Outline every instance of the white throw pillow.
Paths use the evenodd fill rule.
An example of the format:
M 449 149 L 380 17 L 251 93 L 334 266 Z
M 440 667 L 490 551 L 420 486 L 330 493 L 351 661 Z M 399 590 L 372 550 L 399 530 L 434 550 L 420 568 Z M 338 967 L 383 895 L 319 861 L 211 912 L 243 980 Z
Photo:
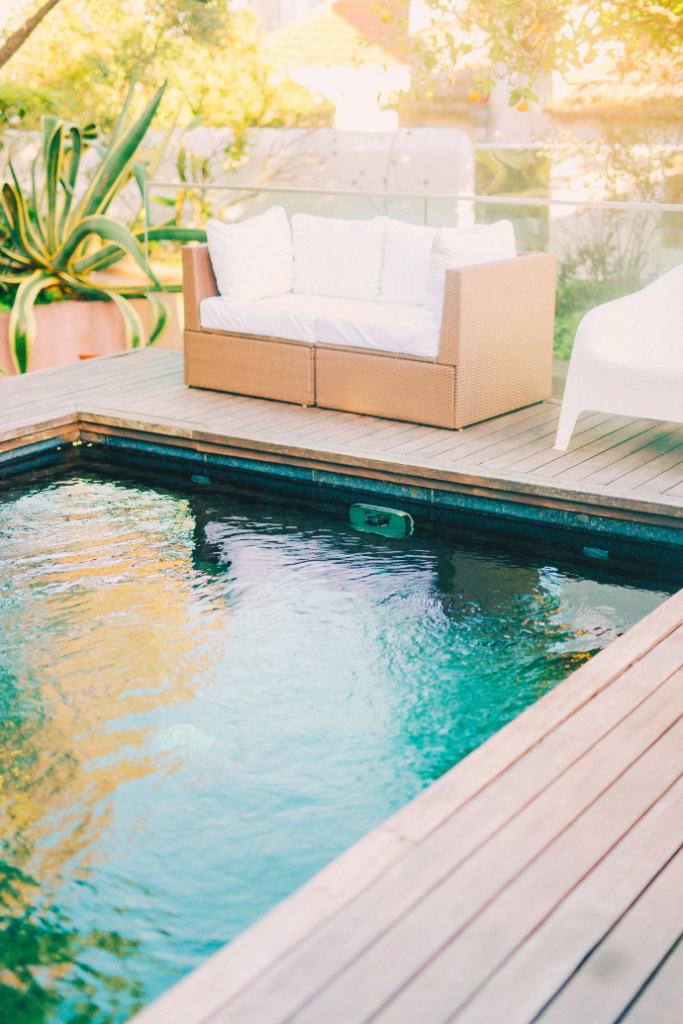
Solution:
M 517 254 L 513 226 L 510 220 L 501 220 L 488 225 L 472 225 L 456 228 L 441 228 L 434 239 L 430 260 L 425 307 L 431 313 L 441 316 L 443 304 L 446 270 L 515 258 Z
M 220 293 L 234 299 L 253 300 L 291 292 L 293 281 L 293 258 L 291 233 L 285 210 L 280 206 L 274 206 L 263 214 L 235 224 L 227 224 L 211 218 L 207 224 L 207 238 L 209 254 Z
M 380 295 L 380 301 L 394 303 L 425 305 L 428 275 L 432 245 L 438 229 L 390 219 L 386 225 L 384 255 Z
M 350 298 L 375 300 L 379 298 L 386 217 L 379 217 L 366 221 L 348 220 L 314 216 L 306 214 L 295 214 L 292 219 L 294 262 L 294 292 Z

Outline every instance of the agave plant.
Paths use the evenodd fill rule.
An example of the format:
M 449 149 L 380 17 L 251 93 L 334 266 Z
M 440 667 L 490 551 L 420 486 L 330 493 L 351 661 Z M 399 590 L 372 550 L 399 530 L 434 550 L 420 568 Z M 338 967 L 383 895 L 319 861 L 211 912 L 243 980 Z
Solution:
M 166 322 L 166 307 L 153 293 L 163 290 L 149 265 L 140 243 L 145 240 L 205 241 L 203 230 L 183 228 L 174 219 L 146 229 L 134 230 L 106 214 L 112 203 L 133 173 L 142 189 L 146 168 L 132 162 L 159 105 L 165 86 L 161 87 L 137 121 L 127 126 L 133 91 L 133 84 L 107 148 L 100 150 L 101 159 L 83 195 L 76 199 L 76 187 L 82 152 L 90 134 L 88 129 L 80 130 L 50 115 L 42 118 L 43 143 L 32 168 L 32 187 L 26 195 L 10 162 L 11 180 L 3 184 L 1 202 L 6 224 L 6 237 L 0 247 L 0 284 L 18 285 L 9 322 L 9 340 L 12 357 L 19 374 L 27 370 L 36 333 L 34 303 L 42 290 L 56 288 L 67 298 L 114 301 L 123 314 L 128 348 L 133 348 L 145 343 L 142 321 L 129 298 L 149 296 L 153 319 L 149 341 L 156 339 Z M 150 280 L 149 287 L 112 286 L 101 283 L 91 275 L 121 260 L 128 253 Z

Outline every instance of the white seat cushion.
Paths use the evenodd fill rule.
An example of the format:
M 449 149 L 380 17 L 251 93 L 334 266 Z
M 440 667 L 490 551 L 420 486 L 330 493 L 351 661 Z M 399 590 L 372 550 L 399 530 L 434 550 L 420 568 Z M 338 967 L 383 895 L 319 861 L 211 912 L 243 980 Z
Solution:
M 425 305 L 427 283 L 432 245 L 438 229 L 390 219 L 386 225 L 382 276 L 379 301 L 392 303 Z
M 291 293 L 286 295 L 250 302 L 232 300 L 222 296 L 205 299 L 201 304 L 200 321 L 203 328 L 294 340 L 365 348 L 426 357 L 437 357 L 439 344 L 439 326 L 420 306 Z
M 440 318 L 442 312 L 446 270 L 515 258 L 517 254 L 513 226 L 510 220 L 501 220 L 488 225 L 472 225 L 456 228 L 443 228 L 438 231 L 434 239 L 431 252 L 425 306 L 428 311 Z
M 295 214 L 292 218 L 292 226 L 294 261 L 294 292 L 312 295 L 322 295 L 371 300 L 379 299 L 386 217 L 379 217 L 364 221 L 319 217 L 306 214 Z
M 329 299 L 327 309 L 316 316 L 315 322 L 316 338 L 319 343 L 364 348 L 434 358 L 438 353 L 440 330 L 434 319 L 427 314 L 423 307 L 412 304 L 394 304 L 345 299 Z
M 227 224 L 211 218 L 207 224 L 207 240 L 209 253 L 219 291 L 222 295 L 241 300 L 254 300 L 290 292 L 293 282 L 293 258 L 291 232 L 285 211 L 281 206 L 274 206 L 263 214 L 235 224 Z
M 202 328 L 245 334 L 271 337 L 315 343 L 315 319 L 308 314 L 302 301 L 303 296 L 289 294 L 252 301 L 236 300 L 223 295 L 204 299 L 200 306 L 200 321 Z

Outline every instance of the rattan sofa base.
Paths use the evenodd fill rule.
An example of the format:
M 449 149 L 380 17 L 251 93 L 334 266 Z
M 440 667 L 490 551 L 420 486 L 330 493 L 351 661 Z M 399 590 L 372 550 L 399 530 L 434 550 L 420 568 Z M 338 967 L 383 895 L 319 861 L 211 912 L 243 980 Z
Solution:
M 302 405 L 315 405 L 315 380 L 314 345 L 280 339 L 250 336 L 219 332 L 185 330 L 184 381 L 191 386 L 277 400 Z
M 334 346 L 317 345 L 315 358 L 316 402 L 318 406 L 395 420 L 403 420 L 452 429 L 455 425 L 455 367 L 437 364 L 436 360 L 403 357 L 388 353 Z
M 206 246 L 183 247 L 185 318 L 185 383 L 198 387 L 441 427 L 459 428 L 545 400 L 551 393 L 556 260 L 550 253 L 527 253 L 510 260 L 447 271 L 439 353 L 434 360 L 392 353 L 237 334 L 200 328 L 200 303 L 218 292 Z

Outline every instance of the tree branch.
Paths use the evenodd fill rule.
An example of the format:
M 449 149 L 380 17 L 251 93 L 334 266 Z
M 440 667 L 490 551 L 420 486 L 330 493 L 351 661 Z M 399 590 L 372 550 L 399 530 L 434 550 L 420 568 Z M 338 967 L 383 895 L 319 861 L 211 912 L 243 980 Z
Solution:
M 23 44 L 27 40 L 34 30 L 51 10 L 55 7 L 59 0 L 47 0 L 37 12 L 31 17 L 16 31 L 12 34 L 0 48 L 0 67 L 7 63 L 14 54 Z

